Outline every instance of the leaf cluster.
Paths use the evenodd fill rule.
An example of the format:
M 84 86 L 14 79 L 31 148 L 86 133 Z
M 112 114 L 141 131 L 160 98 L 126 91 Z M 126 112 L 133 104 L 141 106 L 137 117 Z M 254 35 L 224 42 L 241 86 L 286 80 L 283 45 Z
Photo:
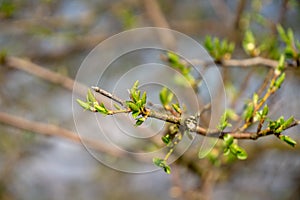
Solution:
M 235 47 L 235 45 L 233 42 L 229 42 L 229 41 L 225 39 L 221 40 L 219 38 L 215 37 L 208 36 L 205 38 L 204 45 L 206 49 L 209 53 L 216 61 L 220 61 L 224 59 L 230 59 Z

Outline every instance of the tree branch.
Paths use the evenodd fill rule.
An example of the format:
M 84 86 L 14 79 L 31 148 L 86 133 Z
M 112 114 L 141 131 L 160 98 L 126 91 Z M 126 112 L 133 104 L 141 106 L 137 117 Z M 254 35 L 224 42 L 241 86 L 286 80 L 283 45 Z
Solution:
M 246 139 L 255 140 L 261 137 L 262 137 L 275 134 L 276 133 L 272 130 L 268 129 L 261 130 L 258 132 L 245 132 L 244 129 L 242 131 L 238 130 L 234 131 L 221 131 L 217 129 L 211 130 L 202 127 L 196 124 L 193 128 L 187 127 L 186 123 L 185 123 L 188 118 L 184 118 L 175 116 L 170 114 L 163 113 L 155 111 L 149 108 L 146 108 L 147 113 L 149 113 L 147 117 L 158 119 L 167 122 L 180 125 L 183 126 L 190 131 L 198 134 L 203 136 L 212 137 L 223 139 L 224 134 L 230 134 L 233 138 L 238 139 Z M 125 102 L 125 101 L 114 95 L 98 87 L 92 87 L 95 91 L 117 102 Z M 295 120 L 293 123 L 284 129 L 282 130 L 285 130 L 300 124 L 300 121 Z M 116 114 L 118 113 L 113 113 Z
M 10 126 L 40 134 L 44 135 L 53 136 L 64 138 L 79 144 L 87 144 L 88 146 L 89 147 L 101 152 L 103 152 L 116 157 L 120 157 L 124 156 L 124 152 L 120 151 L 117 151 L 113 149 L 108 145 L 100 141 L 95 142 L 97 141 L 92 140 L 82 137 L 75 133 L 71 131 L 51 124 L 47 124 L 43 123 L 30 121 L 20 117 L 15 116 L 2 112 L 0 112 L 0 122 L 4 124 L 10 125 Z

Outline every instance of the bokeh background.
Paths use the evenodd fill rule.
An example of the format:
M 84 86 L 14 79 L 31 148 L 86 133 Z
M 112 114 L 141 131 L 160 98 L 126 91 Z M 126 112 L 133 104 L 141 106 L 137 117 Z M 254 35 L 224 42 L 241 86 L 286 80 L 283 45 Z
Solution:
M 275 33 L 275 25 L 279 23 L 294 30 L 296 39 L 300 37 L 300 12 L 299 2 L 295 0 L 237 0 L 233 1 L 179 0 L 144 1 L 132 0 L 84 0 L 0 0 L 0 50 L 8 55 L 27 59 L 48 69 L 74 79 L 81 64 L 90 51 L 103 40 L 122 31 L 133 28 L 151 26 L 163 26 L 185 33 L 202 44 L 206 35 L 218 36 L 237 43 L 233 58 L 241 58 L 245 57 L 240 44 L 243 38 L 243 31 L 251 27 L 259 39 Z M 134 199 L 180 199 L 179 188 L 173 184 L 180 179 L 186 192 L 194 192 L 201 184 L 201 178 L 192 173 L 186 167 L 177 167 L 175 175 L 170 176 L 161 171 L 142 174 L 127 174 L 106 167 L 93 158 L 82 145 L 57 137 L 44 136 L 0 123 L 0 199 L 26 199 L 30 200 L 41 199 Z M 248 152 L 249 160 L 236 162 L 226 169 L 221 169 L 223 176 L 214 184 L 211 199 L 298 199 L 300 195 L 300 147 L 292 148 L 274 138 L 267 137 L 254 142 L 248 141 L 240 143 Z M 72 92 L 28 73 L 1 65 L 0 70 L 0 111 L 30 120 L 56 125 L 76 132 L 72 112 Z M 282 115 L 286 117 L 293 115 L 299 120 L 300 110 L 299 70 L 287 71 L 287 79 L 282 88 L 271 100 L 271 116 L 275 119 Z M 228 71 L 226 78 L 233 81 L 225 87 L 229 98 L 238 90 L 246 79 L 247 74 L 251 73 L 250 83 L 247 91 L 243 91 L 237 108 L 241 109 L 246 100 L 263 80 L 266 70 L 262 68 L 240 69 L 236 68 Z M 300 128 L 296 127 L 286 132 L 300 143 Z M 113 77 L 118 73 L 117 69 L 107 75 L 105 81 L 107 85 L 113 84 Z M 131 65 L 137 59 L 150 59 L 142 54 L 121 63 Z

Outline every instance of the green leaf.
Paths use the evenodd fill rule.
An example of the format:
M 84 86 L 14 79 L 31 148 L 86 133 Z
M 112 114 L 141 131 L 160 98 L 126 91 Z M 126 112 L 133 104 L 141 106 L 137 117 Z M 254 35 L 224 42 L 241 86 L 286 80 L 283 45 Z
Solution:
M 79 99 L 76 100 L 79 105 L 86 110 L 89 110 L 90 108 L 90 107 L 89 103 L 83 101 Z
M 165 165 L 163 168 L 166 173 L 169 174 L 171 173 L 171 169 L 169 165 Z
M 130 101 L 126 101 L 126 105 L 132 110 L 130 111 L 137 112 L 139 111 L 139 107 L 134 103 Z
M 279 35 L 281 38 L 285 43 L 289 43 L 289 39 L 285 32 L 285 31 L 281 25 L 279 23 L 277 26 L 277 30 L 279 34 Z
M 227 118 L 227 111 L 225 111 L 223 115 L 222 115 L 219 123 L 217 127 L 218 130 L 222 131 L 228 126 L 232 126 L 230 125 L 232 124 L 228 123 Z
M 144 92 L 141 99 L 142 105 L 143 108 L 146 104 L 147 99 L 147 95 L 146 92 Z
M 176 104 L 172 104 L 173 109 L 178 113 L 181 114 L 182 112 L 178 103 Z
M 267 116 L 269 109 L 267 105 L 265 105 L 263 109 L 262 114 L 263 116 Z
M 285 129 L 294 122 L 294 117 L 292 116 L 288 119 L 281 125 L 283 129 Z
M 253 94 L 253 99 L 252 100 L 254 105 L 257 105 L 259 98 L 258 94 L 256 93 Z
M 94 105 L 94 107 L 98 112 L 103 114 L 106 115 L 110 112 L 106 109 L 106 108 L 102 102 L 99 106 L 98 104 Z
M 285 73 L 282 73 L 275 82 L 274 85 L 276 88 L 280 88 L 280 87 L 285 79 Z
M 240 118 L 239 117 L 235 112 L 235 111 L 231 109 L 227 109 L 226 112 L 228 118 L 234 121 L 236 121 Z
M 171 170 L 170 166 L 167 165 L 165 160 L 163 159 L 157 158 L 153 158 L 153 163 L 157 166 L 164 169 L 164 171 L 168 174 L 172 173 L 171 172 Z
M 121 110 L 121 107 L 118 105 L 114 103 L 113 105 L 117 110 Z
M 247 107 L 244 112 L 243 117 L 244 115 L 244 120 L 247 122 L 249 122 L 251 119 L 253 115 L 254 109 L 254 105 L 251 103 L 250 102 L 247 106 Z
M 243 41 L 243 46 L 244 50 L 246 53 L 251 55 L 253 51 L 254 51 L 256 47 L 255 43 L 255 39 L 253 33 L 249 30 L 248 29 L 245 33 Z
M 238 159 L 243 160 L 247 159 L 248 156 L 245 150 L 241 148 L 237 154 L 238 155 L 236 155 Z
M 135 126 L 139 126 L 147 119 L 145 117 L 141 117 L 137 119 Z
M 165 144 L 169 144 L 171 140 L 170 137 L 170 135 L 168 134 L 166 135 L 161 138 L 162 140 Z
M 214 49 L 213 48 L 212 40 L 211 36 L 206 36 L 205 38 L 204 45 L 206 49 L 210 52 Z
M 167 103 L 167 88 L 165 87 L 163 87 L 162 90 L 161 90 L 159 95 L 160 99 L 161 102 L 164 107 Z
M 163 87 L 162 90 L 161 90 L 159 95 L 160 99 L 161 102 L 164 107 L 166 106 L 172 101 L 173 97 L 173 93 L 172 93 L 165 87 Z
M 90 88 L 87 93 L 87 101 L 93 104 L 96 102 L 97 102 L 97 101 L 94 95 L 91 91 Z
M 168 91 L 167 101 L 167 105 L 168 104 L 172 101 L 173 97 L 174 96 L 172 92 Z
M 224 144 L 227 148 L 228 147 L 233 144 L 234 139 L 230 134 L 226 134 L 223 136 Z
M 279 61 L 277 68 L 277 69 L 280 73 L 284 70 L 285 64 L 285 56 L 283 55 L 281 55 Z
M 140 111 L 133 111 L 132 113 L 132 117 L 135 119 L 140 115 Z
M 223 153 L 226 157 L 227 156 L 230 154 L 230 148 L 229 147 L 225 147 Z
M 291 45 L 292 44 L 294 43 L 294 34 L 292 30 L 292 29 L 289 28 L 287 31 L 287 36 Z
M 153 162 L 156 166 L 161 167 L 161 166 L 164 161 L 164 159 L 154 157 L 153 160 Z
M 297 142 L 288 136 L 284 135 L 281 135 L 279 136 L 280 140 L 281 140 L 285 142 L 291 146 L 294 147 L 296 146 Z
M 175 64 L 179 63 L 180 59 L 178 55 L 172 52 L 167 52 L 168 61 L 173 64 Z

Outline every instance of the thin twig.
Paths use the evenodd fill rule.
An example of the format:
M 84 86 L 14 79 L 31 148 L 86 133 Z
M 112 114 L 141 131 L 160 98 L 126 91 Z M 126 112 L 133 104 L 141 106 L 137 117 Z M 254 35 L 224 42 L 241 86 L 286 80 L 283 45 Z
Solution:
M 268 67 L 275 68 L 278 66 L 278 61 L 273 60 L 271 59 L 260 57 L 255 57 L 253 58 L 237 60 L 239 59 L 222 60 L 221 64 L 226 67 L 230 66 L 232 67 L 236 66 L 237 67 L 246 67 L 259 65 L 263 65 Z
M 126 105 L 125 104 L 125 101 L 114 95 L 98 87 L 94 86 L 90 87 L 96 92 L 102 94 L 102 95 L 107 97 L 113 100 L 118 103 L 122 106 Z

